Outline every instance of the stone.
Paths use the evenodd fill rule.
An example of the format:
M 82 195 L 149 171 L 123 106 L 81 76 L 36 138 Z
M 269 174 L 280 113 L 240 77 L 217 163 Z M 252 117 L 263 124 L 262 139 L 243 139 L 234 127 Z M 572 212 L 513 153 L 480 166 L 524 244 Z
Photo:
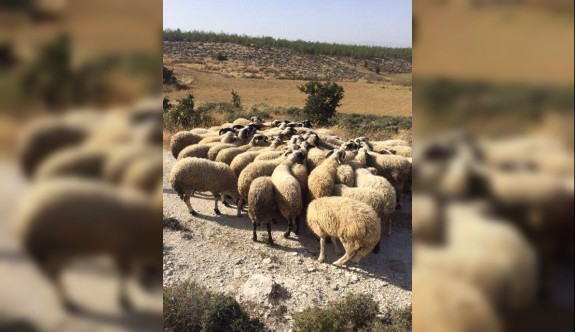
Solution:
M 242 285 L 238 291 L 237 298 L 236 298 L 239 302 L 243 301 L 247 301 L 257 303 L 264 303 L 268 301 L 276 284 L 270 276 L 262 274 L 254 274 L 249 277 L 247 281 Z
M 267 257 L 269 258 L 265 258 L 262 260 L 262 264 L 267 264 L 265 265 L 270 264 L 271 264 L 272 260 L 271 262 L 271 258 Z

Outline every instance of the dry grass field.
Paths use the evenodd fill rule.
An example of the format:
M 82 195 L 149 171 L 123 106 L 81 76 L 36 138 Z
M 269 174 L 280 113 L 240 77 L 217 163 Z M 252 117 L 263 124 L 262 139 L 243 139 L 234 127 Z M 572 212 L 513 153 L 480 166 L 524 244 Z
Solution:
M 303 107 L 306 96 L 296 88 L 306 81 L 269 78 L 265 79 L 255 79 L 236 77 L 228 71 L 222 68 L 221 73 L 215 72 L 218 68 L 213 65 L 206 70 L 206 64 L 173 62 L 165 58 L 163 64 L 174 70 L 176 77 L 190 89 L 175 91 L 165 90 L 164 94 L 173 101 L 191 91 L 199 103 L 214 102 L 231 102 L 231 89 L 235 90 L 241 97 L 243 105 L 248 108 L 255 104 L 263 103 L 273 107 L 281 106 L 286 107 Z M 337 112 L 348 113 L 396 116 L 411 116 L 412 110 L 411 74 L 391 74 L 384 77 L 386 81 L 378 82 L 370 82 L 366 80 L 360 80 L 356 82 L 346 81 L 336 82 L 344 87 L 344 98 Z M 230 66 L 230 62 L 225 65 Z

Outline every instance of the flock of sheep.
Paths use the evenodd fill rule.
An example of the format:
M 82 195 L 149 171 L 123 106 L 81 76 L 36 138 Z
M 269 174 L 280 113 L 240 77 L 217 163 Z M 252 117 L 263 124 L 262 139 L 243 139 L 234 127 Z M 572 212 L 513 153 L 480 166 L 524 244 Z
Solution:
M 38 266 L 40 270 L 54 285 L 65 308 L 72 311 L 80 309 L 70 298 L 62 284 L 62 271 L 72 261 L 96 255 L 106 255 L 111 257 L 121 273 L 122 279 L 119 300 L 123 308 L 131 308 L 124 281 L 130 275 L 135 274 L 145 289 L 161 288 L 162 268 L 162 178 L 163 167 L 161 158 L 163 125 L 159 101 L 152 100 L 140 103 L 128 109 L 111 110 L 106 112 L 77 111 L 45 118 L 34 122 L 23 132 L 19 146 L 18 155 L 22 172 L 30 182 L 17 219 L 18 233 L 22 247 Z
M 230 198 L 235 202 L 238 217 L 246 205 L 248 214 L 253 223 L 253 240 L 257 241 L 257 226 L 263 224 L 267 227 L 268 243 L 273 244 L 271 227 L 277 212 L 289 222 L 284 237 L 300 233 L 300 219 L 305 220 L 307 226 L 320 240 L 319 262 L 325 259 L 325 241 L 330 237 L 336 252 L 340 252 L 337 240 L 344 246 L 345 254 L 333 264 L 342 265 L 350 261 L 357 262 L 371 251 L 378 252 L 383 225 L 386 235 L 391 233 L 391 216 L 395 209 L 400 207 L 402 195 L 411 189 L 411 148 L 406 141 L 398 140 L 374 142 L 365 137 L 344 141 L 326 129 L 313 129 L 310 121 L 295 122 L 275 120 L 267 123 L 255 116 L 249 120 L 240 118 L 231 123 L 207 129 L 199 128 L 178 132 L 171 137 L 170 146 L 172 154 L 177 160 L 171 170 L 169 179 L 172 187 L 186 205 L 191 215 L 197 215 L 190 201 L 196 192 L 210 192 L 214 198 L 214 213 L 220 214 L 218 204 L 220 200 L 227 205 L 226 198 Z
M 462 132 L 452 132 L 418 142 L 413 157 L 415 161 L 413 169 L 412 225 L 414 245 L 413 291 L 415 309 L 413 327 L 429 331 L 501 331 L 507 314 L 520 312 L 545 299 L 557 285 L 554 273 L 573 262 L 574 249 L 573 236 L 574 227 L 573 202 L 573 149 L 548 138 L 530 136 L 501 139 L 478 139 Z

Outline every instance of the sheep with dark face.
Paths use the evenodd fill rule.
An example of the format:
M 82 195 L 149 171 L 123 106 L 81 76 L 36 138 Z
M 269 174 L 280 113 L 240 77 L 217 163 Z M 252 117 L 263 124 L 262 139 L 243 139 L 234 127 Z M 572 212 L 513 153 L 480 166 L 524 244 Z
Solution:
M 270 145 L 268 137 L 261 134 L 257 134 L 252 137 L 249 144 L 237 147 L 232 147 L 226 148 L 220 151 L 214 161 L 222 162 L 229 165 L 233 160 L 236 156 L 251 149 L 262 149 Z

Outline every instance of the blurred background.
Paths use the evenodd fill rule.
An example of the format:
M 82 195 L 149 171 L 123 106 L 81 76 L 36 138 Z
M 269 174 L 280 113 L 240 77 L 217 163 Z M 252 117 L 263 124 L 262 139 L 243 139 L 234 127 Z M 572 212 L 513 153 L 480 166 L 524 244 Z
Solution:
M 93 0 L 8 0 L 0 2 L 0 331 L 159 331 L 162 325 L 162 309 L 161 288 L 161 202 L 159 190 L 162 169 L 159 148 L 162 138 L 161 102 L 162 2 L 155 0 L 133 1 Z M 129 253 L 120 258 L 119 252 Z
M 574 330 L 573 315 L 574 210 L 573 123 L 574 101 L 573 78 L 573 1 L 555 0 L 522 0 L 500 1 L 455 0 L 413 1 L 414 28 L 414 98 L 413 230 L 414 244 L 413 301 L 413 327 L 415 331 L 570 331 Z

